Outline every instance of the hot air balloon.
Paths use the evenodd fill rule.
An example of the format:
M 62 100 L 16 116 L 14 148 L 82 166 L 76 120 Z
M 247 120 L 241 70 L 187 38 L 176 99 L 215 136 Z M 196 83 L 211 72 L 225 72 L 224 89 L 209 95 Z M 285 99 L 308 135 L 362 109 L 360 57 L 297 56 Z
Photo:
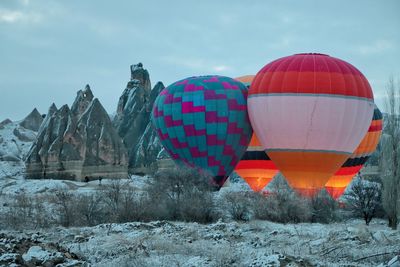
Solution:
M 248 146 L 252 133 L 247 111 L 247 87 L 241 83 L 225 76 L 202 76 L 187 78 L 176 82 L 162 90 L 155 102 L 152 113 L 152 122 L 164 147 L 175 162 L 197 168 L 202 171 L 207 172 L 214 177 L 212 183 L 219 187 L 221 187 L 240 159 Z
M 246 76 L 241 76 L 234 79 L 237 80 L 241 82 L 246 85 L 247 88 L 249 88 L 251 83 L 253 80 L 255 76 L 256 75 L 244 75 Z
M 311 196 L 317 193 L 354 151 L 366 133 L 370 124 L 374 108 L 373 95 L 371 88 L 367 80 L 360 71 L 350 64 L 342 60 L 322 54 L 309 53 L 307 54 L 298 54 L 278 59 L 264 66 L 257 74 L 250 87 L 248 101 L 248 109 L 251 123 L 256 134 L 268 155 L 283 174 L 294 189 L 301 194 Z
M 375 151 L 379 141 L 382 131 L 382 114 L 379 109 L 375 106 L 373 118 L 367 133 L 357 148 L 351 156 L 346 161 L 338 171 L 329 180 L 326 184 L 325 188 L 330 195 L 335 199 L 340 198 L 343 194 L 346 188 L 353 178 L 361 169 L 370 156 Z
M 236 173 L 244 179 L 253 191 L 259 192 L 265 188 L 276 174 L 277 174 L 278 170 L 273 162 L 271 161 L 259 142 L 257 136 L 253 133 L 250 143 L 247 149 L 242 158 L 237 165 L 235 169 Z
M 275 165 L 269 158 L 262 147 L 256 135 L 253 133 L 250 143 L 247 149 L 242 158 L 239 162 L 235 168 L 236 173 L 243 178 L 253 191 L 258 192 L 264 189 L 276 174 L 278 171 Z M 242 82 L 248 87 L 249 87 L 255 75 L 248 75 L 246 76 L 242 76 L 234 79 Z

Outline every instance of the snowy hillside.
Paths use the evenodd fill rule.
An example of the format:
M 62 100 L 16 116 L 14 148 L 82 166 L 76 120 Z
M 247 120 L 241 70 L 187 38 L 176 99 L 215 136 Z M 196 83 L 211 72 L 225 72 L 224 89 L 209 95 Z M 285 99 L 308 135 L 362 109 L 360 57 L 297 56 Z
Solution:
M 0 127 L 0 184 L 8 182 L 11 180 L 22 179 L 24 167 L 24 163 L 23 160 L 29 149 L 36 137 L 36 132 L 24 128 L 19 125 L 19 122 L 11 122 Z

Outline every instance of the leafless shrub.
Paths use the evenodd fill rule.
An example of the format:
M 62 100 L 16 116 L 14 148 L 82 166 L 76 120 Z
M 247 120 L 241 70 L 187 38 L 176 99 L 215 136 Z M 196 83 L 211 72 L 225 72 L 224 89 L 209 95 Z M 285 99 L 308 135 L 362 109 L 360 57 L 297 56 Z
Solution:
M 212 221 L 213 219 L 211 215 L 213 206 L 212 201 L 212 188 L 209 184 L 211 177 L 205 174 L 202 174 L 193 169 L 181 167 L 157 173 L 149 182 L 146 188 L 147 204 L 145 204 L 147 213 L 146 214 L 147 219 L 178 220 L 203 222 L 203 223 Z
M 122 191 L 121 190 L 120 200 L 119 204 L 116 211 L 117 211 L 117 222 L 125 222 L 141 220 L 141 213 L 142 207 L 141 209 L 140 203 L 143 201 L 137 198 L 134 190 L 131 185 L 126 185 Z
M 117 210 L 121 200 L 121 192 L 123 189 L 123 185 L 121 181 L 122 180 L 116 179 L 106 186 L 104 186 L 102 191 L 103 199 L 110 209 L 115 211 Z
M 0 211 L 0 225 L 5 229 L 28 229 L 45 228 L 49 227 L 55 223 L 51 216 L 49 212 L 44 207 L 44 197 L 34 196 L 29 196 L 26 192 L 22 191 L 11 201 L 4 204 L 4 205 Z
M 62 226 L 67 227 L 71 226 L 74 221 L 75 217 L 75 206 L 74 195 L 66 189 L 64 188 L 58 188 L 54 193 L 53 197 L 53 201 L 56 206 L 56 211 L 58 212 L 59 218 L 59 222 Z
M 32 221 L 34 224 L 34 228 L 48 228 L 52 226 L 56 223 L 52 210 L 46 207 L 46 204 L 50 202 L 50 196 L 46 194 L 47 195 L 35 196 L 33 197 L 33 201 L 32 203 L 34 211 L 34 217 Z
M 261 219 L 284 223 L 292 223 L 307 222 L 311 221 L 312 215 L 312 211 L 309 200 L 299 197 L 295 193 L 286 191 L 278 191 L 265 196 L 260 195 L 253 204 L 255 207 L 255 216 L 257 219 Z
M 222 206 L 225 211 L 228 212 L 230 218 L 234 220 L 241 221 L 248 221 L 251 219 L 253 210 L 251 209 L 253 208 L 252 204 L 253 204 L 252 200 L 255 193 L 251 192 L 229 192 L 224 195 Z
M 312 210 L 312 222 L 327 223 L 338 220 L 339 219 L 339 215 L 336 211 L 338 206 L 337 202 L 331 197 L 329 195 L 326 191 L 327 190 L 323 190 L 318 193 L 318 194 L 311 198 L 310 202 Z
M 102 195 L 97 192 L 93 194 L 88 194 L 80 196 L 76 199 L 76 215 L 78 224 L 82 226 L 93 226 L 102 223 L 106 222 L 106 212 L 104 208 L 104 204 L 102 200 Z
M 32 215 L 34 211 L 33 209 L 32 200 L 23 190 L 22 192 L 18 193 L 14 199 L 10 202 L 6 204 L 2 211 L 4 213 L 2 217 L 5 227 L 11 227 L 15 229 L 22 229 L 27 226 L 27 222 L 31 222 Z
M 123 182 L 120 180 L 115 180 L 108 186 L 104 186 L 100 193 L 100 197 L 103 201 L 103 217 L 106 218 L 106 222 L 115 222 L 120 223 L 132 221 L 144 220 L 145 215 L 143 215 L 146 211 L 146 209 L 143 197 L 139 193 L 135 191 L 130 182 Z
M 212 212 L 213 210 L 213 200 L 211 192 L 206 192 L 196 189 L 198 188 L 193 188 L 193 190 L 184 193 L 183 196 L 184 201 L 182 201 L 181 205 L 180 216 L 182 220 L 187 221 L 193 221 L 201 223 L 206 223 L 214 221 L 214 217 Z
M 295 192 L 292 191 L 282 175 L 278 175 L 274 180 L 270 192 L 266 196 L 260 195 L 254 198 L 253 203 L 255 218 L 259 219 L 275 221 L 276 222 L 286 223 L 293 222 L 291 223 L 307 222 L 311 221 L 312 215 L 312 208 L 309 200 L 298 196 Z
M 229 213 L 231 218 L 235 220 L 249 220 L 252 216 L 257 219 L 263 220 L 267 220 L 284 223 L 315 222 L 327 223 L 339 219 L 336 210 L 337 204 L 332 198 L 323 191 L 312 199 L 300 197 L 290 188 L 282 176 L 278 176 L 270 188 L 270 192 L 263 194 L 251 192 L 233 192 L 226 194 L 224 202 L 224 209 Z

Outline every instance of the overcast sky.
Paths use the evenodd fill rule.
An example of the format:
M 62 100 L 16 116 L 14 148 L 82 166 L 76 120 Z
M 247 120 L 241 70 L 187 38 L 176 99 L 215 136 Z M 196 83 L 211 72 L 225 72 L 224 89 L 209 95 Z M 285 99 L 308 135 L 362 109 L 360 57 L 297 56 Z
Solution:
M 146 1 L 32 0 L 0 0 L 0 121 L 5 118 L 22 119 L 35 107 L 44 114 L 53 101 L 59 107 L 63 104 L 72 104 L 78 90 L 88 84 L 109 113 L 115 112 L 118 100 L 130 77 L 129 65 L 141 62 L 148 71 L 153 85 L 160 80 L 166 85 L 187 76 L 207 74 L 218 74 L 233 77 L 255 73 L 267 63 L 277 58 L 301 52 L 321 52 L 346 60 L 362 71 L 372 85 L 377 102 L 380 106 L 386 82 L 391 74 L 400 78 L 400 1 L 337 1 L 238 1 L 232 0 L 216 1 L 150 1 Z

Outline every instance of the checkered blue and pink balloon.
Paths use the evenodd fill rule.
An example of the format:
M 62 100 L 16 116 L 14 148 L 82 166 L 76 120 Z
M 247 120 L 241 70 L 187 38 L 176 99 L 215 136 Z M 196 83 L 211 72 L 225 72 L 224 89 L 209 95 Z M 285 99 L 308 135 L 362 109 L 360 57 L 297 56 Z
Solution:
M 252 130 L 247 111 L 247 89 L 245 85 L 228 77 L 220 76 L 201 76 L 187 78 L 176 82 L 165 88 L 156 99 L 152 114 L 152 122 L 164 147 L 176 163 L 198 168 L 209 173 L 214 177 L 212 182 L 218 186 L 222 186 L 246 150 L 252 134 Z

